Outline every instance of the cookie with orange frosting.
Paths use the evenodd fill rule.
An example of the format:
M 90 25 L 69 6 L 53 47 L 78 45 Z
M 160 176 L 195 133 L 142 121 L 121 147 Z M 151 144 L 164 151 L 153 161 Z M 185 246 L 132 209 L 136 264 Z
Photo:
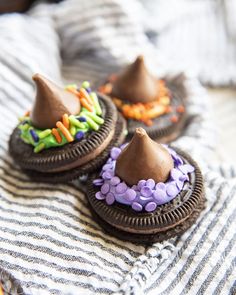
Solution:
M 185 118 L 185 96 L 186 94 L 182 87 L 176 87 L 174 81 L 168 81 L 163 79 L 159 79 L 153 76 L 146 68 L 143 57 L 139 56 L 135 61 L 127 67 L 119 74 L 111 75 L 108 81 L 103 85 L 99 87 L 99 91 L 111 97 L 117 108 L 126 119 L 127 120 L 128 132 L 129 137 L 132 137 L 136 128 L 140 126 L 146 130 L 149 135 L 154 139 L 158 139 L 159 142 L 168 142 L 176 138 L 180 133 L 184 124 Z
M 40 181 L 66 181 L 85 174 L 99 167 L 106 159 L 109 153 L 109 146 L 122 143 L 125 137 L 126 125 L 124 120 L 118 113 L 114 105 L 105 95 L 97 94 L 91 90 L 89 82 L 85 81 L 79 88 L 77 85 L 68 85 L 63 88 L 39 74 L 35 74 L 33 77 L 37 89 L 35 102 L 31 110 L 21 117 L 18 125 L 13 132 L 10 139 L 9 146 L 10 153 L 17 164 L 31 176 Z

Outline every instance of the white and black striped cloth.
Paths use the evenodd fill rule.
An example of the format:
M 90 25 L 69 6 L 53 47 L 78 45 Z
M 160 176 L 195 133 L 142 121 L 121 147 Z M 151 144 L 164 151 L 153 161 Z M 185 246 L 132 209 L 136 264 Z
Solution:
M 39 70 L 60 83 L 61 70 L 60 51 L 63 55 L 62 79 L 67 82 L 80 82 L 86 78 L 96 84 L 104 79 L 106 75 L 135 57 L 138 52 L 143 52 L 156 73 L 177 76 L 178 69 L 168 68 L 169 64 L 159 55 L 155 56 L 155 50 L 128 11 L 133 7 L 140 7 L 134 0 L 127 7 L 127 1 L 110 0 L 76 1 L 70 0 L 49 8 L 44 5 L 37 6 L 26 16 L 13 15 L 0 17 L 0 139 L 0 269 L 8 272 L 16 278 L 26 294 L 128 294 L 175 294 L 235 294 L 236 288 L 235 282 L 236 246 L 235 239 L 236 191 L 235 170 L 232 166 L 222 167 L 213 161 L 215 141 L 215 131 L 210 122 L 208 111 L 208 98 L 205 91 L 195 78 L 187 77 L 185 83 L 189 90 L 188 110 L 191 120 L 182 137 L 175 142 L 176 145 L 190 152 L 199 163 L 203 172 L 206 190 L 207 205 L 195 225 L 181 237 L 148 248 L 143 246 L 121 241 L 104 233 L 91 216 L 86 197 L 78 188 L 77 183 L 51 185 L 43 183 L 34 183 L 17 167 L 7 152 L 9 136 L 17 122 L 17 118 L 30 108 L 34 97 L 34 91 L 30 76 Z

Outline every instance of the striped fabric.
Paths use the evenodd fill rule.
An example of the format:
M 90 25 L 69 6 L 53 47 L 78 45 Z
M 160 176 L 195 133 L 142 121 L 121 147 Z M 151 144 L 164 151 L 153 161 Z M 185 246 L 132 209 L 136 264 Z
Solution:
M 0 139 L 0 268 L 9 273 L 17 279 L 26 294 L 120 294 L 156 294 L 235 294 L 236 288 L 235 282 L 236 246 L 235 240 L 236 190 L 235 171 L 233 167 L 222 167 L 210 161 L 215 145 L 215 131 L 211 124 L 208 111 L 208 98 L 205 91 L 195 78 L 188 76 L 184 81 L 189 91 L 188 111 L 189 115 L 189 123 L 182 137 L 175 142 L 177 146 L 190 152 L 199 163 L 203 172 L 206 190 L 207 204 L 195 225 L 182 236 L 161 244 L 157 243 L 150 247 L 146 247 L 116 239 L 103 232 L 91 216 L 86 197 L 79 187 L 78 180 L 72 183 L 52 185 L 32 182 L 15 164 L 7 152 L 9 136 L 17 122 L 17 118 L 30 108 L 34 97 L 34 90 L 30 77 L 33 72 L 40 71 L 51 77 L 58 82 L 80 82 L 87 78 L 96 86 L 107 74 L 119 68 L 139 52 L 144 52 L 153 71 L 177 79 L 182 79 L 184 74 L 177 74 L 178 68 L 168 69 L 169 64 L 160 55 L 155 59 L 156 51 L 136 23 L 137 19 L 129 17 L 130 6 L 139 11 L 140 5 L 133 0 L 128 8 L 125 1 L 111 0 L 78 1 L 72 0 L 61 3 L 58 7 L 41 5 L 37 6 L 26 16 L 13 15 L 0 17 L 0 39 L 1 43 L 0 58 Z M 60 49 L 63 55 L 62 78 L 60 77 L 61 63 L 59 53 Z

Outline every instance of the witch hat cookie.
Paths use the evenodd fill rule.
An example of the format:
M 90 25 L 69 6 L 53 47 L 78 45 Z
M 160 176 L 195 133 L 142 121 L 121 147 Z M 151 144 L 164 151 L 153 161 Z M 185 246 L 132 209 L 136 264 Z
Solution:
M 163 143 L 168 142 L 179 136 L 185 121 L 185 105 L 186 91 L 182 81 L 174 79 L 167 80 L 154 77 L 148 70 L 145 65 L 144 59 L 142 56 L 138 56 L 134 62 L 129 65 L 120 73 L 112 75 L 105 84 L 99 87 L 99 91 L 111 97 L 120 112 L 127 119 L 128 133 L 128 137 L 131 138 L 134 133 L 136 128 L 140 126 L 146 130 L 150 137 Z M 178 81 L 178 85 L 176 85 L 175 81 Z
M 52 182 L 67 181 L 90 172 L 102 165 L 108 156 L 110 147 L 117 144 L 121 144 L 125 136 L 126 125 L 124 119 L 118 114 L 114 105 L 106 96 L 97 94 L 91 91 L 89 82 L 85 81 L 79 89 L 75 84 L 69 85 L 64 89 L 58 86 L 51 81 L 41 75 L 37 74 L 32 77 L 36 84 L 36 99 L 32 111 L 26 113 L 20 120 L 20 122 L 13 132 L 10 139 L 9 146 L 10 153 L 18 165 L 23 169 L 35 180 Z
M 129 144 L 124 145 L 119 148 L 115 147 L 110 151 L 110 157 L 100 171 L 91 175 L 88 181 L 88 185 L 87 196 L 94 216 L 100 225 L 109 233 L 121 239 L 144 243 L 148 243 L 165 240 L 177 235 L 180 235 L 194 223 L 204 206 L 205 201 L 202 176 L 199 168 L 195 161 L 187 154 L 180 150 L 160 145 L 153 141 L 142 128 L 138 128 Z

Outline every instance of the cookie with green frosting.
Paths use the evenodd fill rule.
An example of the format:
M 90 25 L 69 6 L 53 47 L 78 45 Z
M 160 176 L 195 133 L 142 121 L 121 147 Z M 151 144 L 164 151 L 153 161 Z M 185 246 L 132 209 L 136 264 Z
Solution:
M 20 167 L 30 174 L 30 176 L 41 181 L 66 181 L 78 177 L 91 171 L 103 164 L 107 156 L 110 143 L 119 144 L 124 140 L 126 128 L 125 122 L 119 116 L 114 106 L 106 96 L 92 92 L 88 81 L 84 82 L 80 88 L 75 85 L 69 85 L 64 88 L 59 87 L 51 81 L 41 75 L 37 74 L 32 77 L 36 84 L 37 89 L 35 102 L 31 111 L 26 113 L 20 120 L 18 125 L 13 132 L 10 139 L 9 146 L 10 153 Z

